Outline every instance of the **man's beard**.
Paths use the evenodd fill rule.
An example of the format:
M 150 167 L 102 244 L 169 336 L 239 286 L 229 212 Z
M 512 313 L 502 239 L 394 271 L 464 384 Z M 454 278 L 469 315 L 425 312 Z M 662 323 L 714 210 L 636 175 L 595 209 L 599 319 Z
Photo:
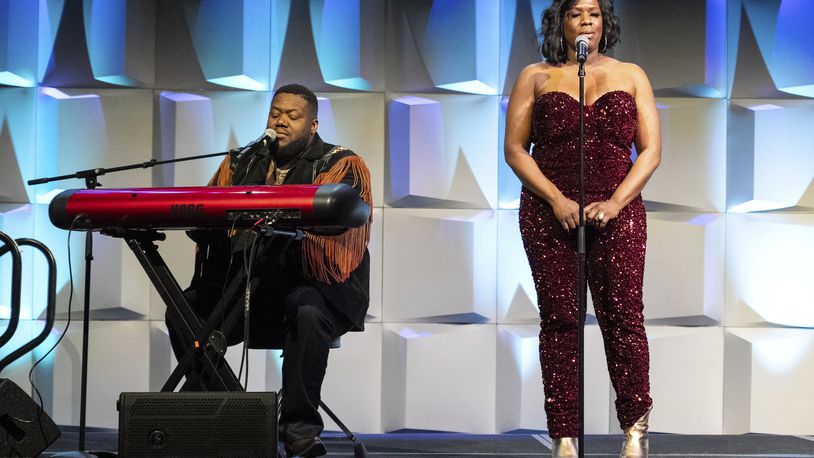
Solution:
M 310 138 L 308 136 L 304 136 L 293 140 L 284 146 L 279 146 L 273 155 L 275 162 L 280 165 L 286 165 L 300 156 L 307 148 L 310 142 Z

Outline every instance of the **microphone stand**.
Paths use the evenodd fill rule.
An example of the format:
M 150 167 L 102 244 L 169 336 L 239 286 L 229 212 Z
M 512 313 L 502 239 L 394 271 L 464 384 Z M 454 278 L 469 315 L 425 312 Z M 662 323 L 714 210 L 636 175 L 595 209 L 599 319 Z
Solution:
M 85 238 L 85 282 L 83 314 L 83 331 L 80 400 L 79 441 L 77 452 L 65 452 L 52 455 L 54 457 L 85 457 L 89 458 L 111 456 L 117 456 L 108 452 L 84 452 L 85 446 L 86 418 L 87 395 L 89 331 L 91 278 L 91 268 L 93 257 L 92 231 L 87 231 Z M 93 189 L 101 185 L 98 181 L 98 177 L 105 174 L 143 168 L 149 168 L 160 165 L 227 155 L 238 150 L 230 150 L 228 151 L 160 161 L 155 159 L 145 162 L 110 168 L 97 168 L 79 171 L 71 174 L 29 180 L 27 185 L 37 185 L 45 183 L 70 179 L 84 179 L 86 188 Z
M 579 317 L 578 332 L 578 397 L 579 423 L 578 454 L 579 458 L 584 458 L 584 351 L 584 330 L 587 305 L 586 268 L 586 245 L 584 211 L 584 120 L 585 103 L 584 96 L 585 61 L 583 59 L 579 64 L 578 74 L 579 80 L 579 203 L 579 223 L 577 235 L 578 270 L 578 313 Z

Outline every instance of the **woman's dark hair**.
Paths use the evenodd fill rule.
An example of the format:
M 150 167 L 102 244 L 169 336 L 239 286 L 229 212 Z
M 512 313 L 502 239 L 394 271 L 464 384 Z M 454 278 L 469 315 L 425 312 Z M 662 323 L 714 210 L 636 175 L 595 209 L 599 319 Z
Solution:
M 563 21 L 568 10 L 575 4 L 577 0 L 554 0 L 551 6 L 543 12 L 540 33 L 540 42 L 538 50 L 547 62 L 553 64 L 562 64 L 568 61 L 568 45 L 564 42 Z M 603 19 L 603 36 L 600 40 L 600 52 L 604 53 L 611 48 L 620 40 L 620 18 L 613 13 L 613 0 L 598 0 Z
M 305 99 L 308 104 L 311 115 L 313 119 L 317 119 L 318 111 L 318 101 L 316 95 L 311 90 L 304 86 L 297 84 L 290 84 L 279 87 L 274 93 L 274 96 L 283 93 L 297 95 Z

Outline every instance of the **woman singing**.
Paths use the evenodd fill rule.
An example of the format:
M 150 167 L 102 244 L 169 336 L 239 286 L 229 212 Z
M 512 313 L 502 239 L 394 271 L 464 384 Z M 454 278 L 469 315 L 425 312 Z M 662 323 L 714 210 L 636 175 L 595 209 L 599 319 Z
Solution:
M 660 161 L 661 145 L 658 112 L 650 83 L 642 68 L 603 55 L 617 43 L 620 35 L 619 18 L 613 14 L 612 0 L 556 0 L 543 14 L 540 50 L 546 62 L 531 64 L 520 73 L 513 89 L 507 111 L 504 157 L 523 184 L 519 215 L 521 233 L 535 283 L 541 319 L 540 356 L 549 434 L 554 440 L 553 457 L 577 457 L 579 425 L 578 404 L 578 299 L 576 229 L 579 223 L 578 195 L 579 191 L 579 84 L 575 40 L 580 34 L 588 37 L 588 56 L 585 65 L 585 218 L 587 229 L 586 272 L 596 314 L 603 337 L 611 381 L 616 392 L 617 417 L 625 434 L 621 457 L 646 457 L 648 453 L 648 417 L 653 404 L 649 392 L 649 350 L 644 326 L 642 290 L 646 240 L 646 213 L 640 193 Z M 631 164 L 631 145 L 635 143 L 638 158 Z

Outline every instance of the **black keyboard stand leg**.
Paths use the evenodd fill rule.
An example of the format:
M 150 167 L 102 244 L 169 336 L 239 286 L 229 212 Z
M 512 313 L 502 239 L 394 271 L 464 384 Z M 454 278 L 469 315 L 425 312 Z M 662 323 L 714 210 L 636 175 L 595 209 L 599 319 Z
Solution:
M 163 386 L 161 391 L 174 391 L 184 376 L 194 370 L 210 390 L 225 391 L 244 391 L 244 388 L 223 357 L 226 345 L 219 347 L 209 339 L 221 324 L 219 318 L 223 316 L 228 316 L 222 326 L 222 335 L 228 335 L 243 315 L 242 301 L 245 288 L 245 272 L 241 269 L 230 282 L 208 320 L 203 325 L 187 301 L 179 285 L 158 251 L 155 241 L 165 239 L 164 234 L 151 230 L 125 230 L 109 232 L 105 235 L 123 238 L 134 253 L 162 299 L 168 307 L 171 325 L 189 345 L 187 352 Z M 272 231 L 263 238 L 268 241 L 256 254 L 253 262 L 257 265 L 262 265 L 274 256 L 281 254 L 283 250 L 300 231 L 293 233 Z M 251 290 L 256 288 L 258 280 L 252 279 L 249 286 Z M 282 245 L 270 242 L 281 236 Z
M 200 363 L 199 373 L 215 387 L 223 391 L 242 391 L 243 389 L 234 373 L 220 354 L 207 348 L 208 335 L 214 330 L 216 319 L 210 319 L 203 327 L 196 314 L 187 301 L 179 285 L 158 251 L 155 240 L 163 240 L 164 235 L 153 231 L 128 231 L 117 235 L 122 237 L 133 252 L 169 310 L 171 325 L 190 346 L 187 352 L 163 387 L 161 391 L 174 391 L 183 376 Z

